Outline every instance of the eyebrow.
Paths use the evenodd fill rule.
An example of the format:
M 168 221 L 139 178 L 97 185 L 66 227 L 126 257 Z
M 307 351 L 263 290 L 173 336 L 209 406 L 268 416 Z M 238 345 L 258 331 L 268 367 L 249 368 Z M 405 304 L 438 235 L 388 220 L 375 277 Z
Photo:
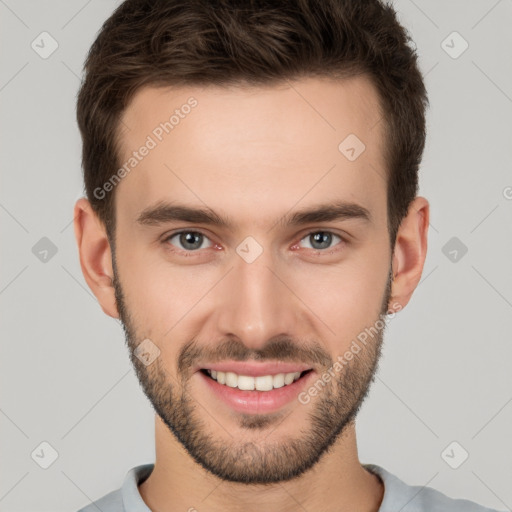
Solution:
M 150 226 L 158 226 L 167 222 L 178 221 L 210 225 L 230 229 L 233 223 L 229 218 L 221 216 L 208 207 L 196 208 L 174 202 L 160 201 L 154 205 L 146 208 L 139 214 L 136 222 L 141 225 Z M 282 226 L 296 226 L 319 222 L 328 222 L 352 219 L 360 219 L 366 222 L 372 222 L 372 218 L 368 209 L 356 203 L 339 201 L 332 203 L 322 204 L 297 211 L 282 217 L 277 223 Z

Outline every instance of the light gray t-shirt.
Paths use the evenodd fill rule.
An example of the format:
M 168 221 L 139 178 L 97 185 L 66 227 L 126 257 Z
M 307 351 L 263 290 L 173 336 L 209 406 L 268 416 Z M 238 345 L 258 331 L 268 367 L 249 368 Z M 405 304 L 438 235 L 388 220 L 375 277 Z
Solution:
M 499 512 L 493 509 L 489 509 L 469 500 L 451 498 L 432 488 L 421 486 L 410 486 L 391 473 L 376 464 L 362 464 L 367 470 L 379 476 L 384 485 L 384 496 L 378 512 Z M 111 492 L 82 509 L 77 512 L 151 512 L 141 497 L 137 486 L 147 479 L 153 470 L 154 464 L 146 464 L 132 468 L 127 474 L 121 488 Z

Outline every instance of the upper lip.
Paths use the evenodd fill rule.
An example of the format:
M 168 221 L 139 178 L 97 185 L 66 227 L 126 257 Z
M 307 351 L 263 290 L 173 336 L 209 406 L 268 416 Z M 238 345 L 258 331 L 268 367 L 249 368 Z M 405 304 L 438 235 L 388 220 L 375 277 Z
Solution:
M 259 362 L 237 361 L 226 361 L 222 362 L 202 365 L 197 367 L 195 371 L 206 369 L 224 372 L 232 372 L 241 375 L 257 377 L 256 376 L 274 375 L 282 373 L 288 373 L 301 372 L 312 369 L 312 367 L 305 364 L 298 363 L 274 362 L 267 362 L 263 363 Z

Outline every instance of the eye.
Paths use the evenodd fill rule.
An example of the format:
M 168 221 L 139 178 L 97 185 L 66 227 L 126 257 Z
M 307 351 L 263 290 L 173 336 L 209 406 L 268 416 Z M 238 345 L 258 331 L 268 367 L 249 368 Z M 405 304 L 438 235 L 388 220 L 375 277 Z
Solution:
M 174 246 L 181 250 L 183 250 L 186 252 L 191 252 L 206 248 L 211 246 L 212 244 L 205 246 L 203 246 L 204 242 L 209 240 L 205 235 L 199 232 L 193 231 L 181 231 L 171 235 L 165 239 L 164 238 L 164 243 L 170 242 Z M 173 243 L 172 240 L 176 238 L 177 244 Z
M 169 244 L 176 248 L 178 252 L 182 252 L 189 255 L 202 249 L 210 248 L 215 245 L 211 241 L 206 235 L 198 231 L 191 231 L 184 230 L 172 234 L 166 237 L 163 241 L 164 244 Z M 326 250 L 340 244 L 344 239 L 338 235 L 328 231 L 315 231 L 309 233 L 304 237 L 293 248 L 299 247 L 304 241 L 306 244 L 305 248 L 323 252 L 328 252 Z M 334 243 L 337 238 L 338 242 Z
M 341 237 L 333 233 L 326 231 L 315 231 L 317 232 L 312 232 L 307 235 L 300 242 L 306 241 L 311 242 L 308 248 L 315 250 L 323 250 L 328 249 L 332 247 L 331 245 L 334 239 L 338 239 L 341 243 L 343 240 Z

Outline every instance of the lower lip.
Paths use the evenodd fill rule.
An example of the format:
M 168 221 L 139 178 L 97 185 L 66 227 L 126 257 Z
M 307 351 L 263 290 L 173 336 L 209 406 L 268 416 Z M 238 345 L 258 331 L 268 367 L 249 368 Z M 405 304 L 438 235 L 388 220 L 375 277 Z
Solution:
M 213 393 L 234 410 L 240 412 L 254 414 L 263 414 L 275 412 L 296 399 L 301 391 L 305 388 L 315 372 L 311 371 L 291 384 L 268 391 L 259 391 L 255 390 L 249 391 L 230 387 L 226 385 L 220 384 L 200 371 L 196 372 Z

